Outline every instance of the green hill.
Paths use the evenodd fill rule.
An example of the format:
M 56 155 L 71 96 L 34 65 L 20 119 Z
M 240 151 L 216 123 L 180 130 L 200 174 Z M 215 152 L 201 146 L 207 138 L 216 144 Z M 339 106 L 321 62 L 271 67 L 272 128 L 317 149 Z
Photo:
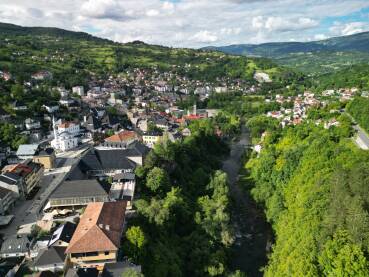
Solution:
M 345 66 L 369 61 L 369 32 L 365 32 L 349 36 L 337 37 L 324 40 L 311 42 L 292 42 L 266 43 L 258 45 L 248 44 L 233 45 L 221 47 L 207 47 L 206 49 L 222 51 L 229 54 L 251 56 L 260 56 L 274 59 L 278 64 L 294 67 L 300 70 L 311 73 L 318 72 L 331 72 L 339 69 Z
M 0 23 L 0 70 L 8 70 L 15 75 L 22 75 L 26 77 L 32 73 L 41 70 L 49 70 L 53 72 L 57 79 L 61 79 L 72 74 L 79 76 L 93 73 L 102 75 L 123 72 L 131 68 L 145 68 L 156 69 L 160 71 L 170 71 L 178 75 L 194 79 L 214 81 L 218 78 L 238 78 L 253 81 L 253 75 L 255 71 L 268 71 L 275 81 L 289 82 L 289 79 L 297 79 L 299 75 L 265 58 L 250 58 L 228 55 L 215 51 L 208 51 L 188 49 L 181 49 L 150 45 L 140 42 L 135 42 L 123 44 L 95 37 L 86 33 L 68 31 L 55 28 L 31 27 L 23 27 L 15 25 Z

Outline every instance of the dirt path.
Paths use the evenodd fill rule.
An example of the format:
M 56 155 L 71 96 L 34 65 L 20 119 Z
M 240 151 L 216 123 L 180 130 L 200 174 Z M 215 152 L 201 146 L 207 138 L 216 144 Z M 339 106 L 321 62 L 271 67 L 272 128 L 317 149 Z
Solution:
M 246 272 L 247 276 L 262 276 L 261 268 L 267 264 L 267 249 L 269 248 L 272 235 L 271 226 L 266 222 L 263 211 L 258 208 L 248 192 L 243 189 L 237 184 L 239 171 L 242 165 L 242 156 L 246 147 L 250 144 L 250 137 L 247 129 L 243 127 L 240 140 L 232 144 L 230 156 L 223 164 L 223 169 L 228 175 L 231 195 L 234 201 L 232 208 L 232 220 L 236 233 L 236 240 L 234 248 L 234 254 L 231 261 L 231 269 L 234 270 L 238 269 Z

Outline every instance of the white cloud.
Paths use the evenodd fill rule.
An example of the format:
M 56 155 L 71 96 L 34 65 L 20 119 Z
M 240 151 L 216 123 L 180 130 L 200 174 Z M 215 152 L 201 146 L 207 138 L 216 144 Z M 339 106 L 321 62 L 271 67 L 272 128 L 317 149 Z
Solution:
M 234 43 L 259 43 L 273 41 L 302 41 L 312 39 L 321 39 L 334 35 L 350 34 L 361 31 L 369 30 L 368 24 L 363 19 L 348 23 L 337 23 L 332 26 L 321 25 L 324 19 L 331 16 L 341 16 L 356 12 L 369 5 L 368 0 L 223 0 L 183 0 L 174 2 L 166 0 L 38 0 L 36 5 L 29 0 L 0 0 L 0 21 L 29 26 L 47 26 L 86 31 L 91 33 L 118 41 L 125 42 L 138 39 L 146 42 L 171 46 L 198 47 L 208 44 L 223 45 Z
M 218 39 L 218 37 L 213 33 L 206 30 L 203 30 L 198 32 L 190 38 L 192 40 L 199 43 L 207 43 L 216 42 Z
M 303 30 L 315 27 L 319 24 L 318 21 L 306 17 L 300 18 L 289 18 L 277 17 L 273 16 L 269 17 L 258 16 L 252 19 L 252 27 L 257 31 L 261 31 L 276 32 L 274 31 L 283 32 L 301 30 Z
M 335 35 L 350 35 L 362 32 L 369 29 L 369 22 L 352 22 L 343 24 L 339 22 L 335 22 L 334 26 L 333 26 L 330 28 L 331 32 Z

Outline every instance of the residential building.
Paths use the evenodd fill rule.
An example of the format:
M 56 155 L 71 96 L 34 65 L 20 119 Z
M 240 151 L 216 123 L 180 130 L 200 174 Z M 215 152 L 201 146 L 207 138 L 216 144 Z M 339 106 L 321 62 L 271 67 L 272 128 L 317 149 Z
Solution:
M 39 150 L 39 145 L 37 144 L 23 144 L 19 146 L 16 153 L 17 157 L 21 160 L 32 159 L 36 155 L 38 150 Z
M 85 95 L 84 88 L 83 86 L 76 86 L 72 88 L 72 91 L 75 95 L 76 94 L 80 96 L 84 96 Z
M 17 198 L 17 194 L 13 191 L 9 189 L 2 187 L 0 187 L 0 214 L 3 215 L 7 214 L 7 211 L 13 207 L 15 202 Z
M 27 118 L 25 121 L 25 126 L 27 130 L 37 129 L 41 128 L 41 122 L 38 120 L 36 120 L 32 118 Z
M 120 201 L 118 202 L 91 203 L 87 206 L 85 211 L 81 217 L 80 221 L 67 249 L 66 252 L 72 264 L 76 267 L 88 268 L 93 267 L 102 270 L 106 263 L 113 263 L 117 261 L 117 256 L 122 236 L 125 219 L 126 201 Z
M 138 266 L 127 261 L 123 261 L 125 262 L 107 263 L 106 263 L 102 272 L 102 276 L 100 277 L 122 277 L 124 273 L 128 270 L 133 270 L 140 273 L 141 271 L 141 266 Z
M 48 170 L 56 167 L 56 157 L 55 152 L 53 148 L 47 148 L 45 149 L 37 152 L 37 153 L 33 158 L 33 162 L 41 164 L 45 167 L 43 168 Z
M 49 199 L 50 207 L 54 208 L 57 207 L 78 207 L 85 206 L 92 202 L 104 202 L 109 201 L 109 197 L 108 193 L 98 181 L 94 179 L 89 180 L 64 181 L 51 195 Z
M 33 264 L 34 271 L 42 271 L 61 272 L 64 270 L 65 264 L 65 257 L 66 257 L 65 253 L 66 247 L 54 246 L 47 248 L 40 251 Z
M 57 228 L 52 235 L 48 243 L 48 247 L 55 246 L 67 247 L 75 231 L 76 227 L 76 225 L 70 222 L 67 222 Z
M 127 201 L 127 209 L 131 209 L 132 207 L 132 203 L 134 195 L 136 181 L 135 183 L 135 174 L 133 173 L 119 173 L 114 176 L 113 179 L 112 185 L 110 189 L 109 196 L 110 199 L 120 201 L 118 200 L 123 200 Z
M 100 275 L 100 271 L 95 268 L 69 268 L 66 273 L 65 276 L 66 277 L 99 277 Z
M 148 132 L 144 133 L 142 137 L 143 141 L 148 147 L 153 148 L 155 144 L 161 141 L 163 137 L 163 133 L 158 131 L 150 131 L 152 132 Z
M 136 140 L 138 140 L 138 136 L 136 132 L 132 131 L 124 130 L 105 139 L 104 143 L 100 146 L 107 148 L 123 148 L 123 149 L 127 147 L 127 145 Z
M 27 236 L 22 236 L 16 235 L 8 238 L 2 243 L 0 251 L 0 256 L 1 258 L 22 257 L 29 256 L 29 252 L 31 243 Z
M 11 165 L 7 166 L 2 169 L 3 173 L 11 173 L 19 176 L 22 177 L 22 185 L 21 189 L 22 193 L 24 196 L 28 196 L 32 190 L 39 186 L 41 181 L 42 176 L 43 178 L 44 169 L 43 165 L 34 162 L 30 159 L 28 159 L 19 164 Z

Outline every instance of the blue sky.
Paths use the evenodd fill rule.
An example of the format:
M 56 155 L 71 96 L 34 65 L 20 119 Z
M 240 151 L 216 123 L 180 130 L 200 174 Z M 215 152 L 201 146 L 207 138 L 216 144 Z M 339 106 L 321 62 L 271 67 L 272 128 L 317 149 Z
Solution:
M 39 26 L 58 27 L 78 31 L 85 31 L 98 36 L 121 42 L 140 40 L 150 43 L 180 47 L 200 47 L 210 45 L 224 45 L 244 43 L 259 43 L 281 41 L 306 41 L 317 40 L 335 36 L 348 35 L 369 30 L 369 0 L 363 0 L 61 0 L 11 0 L 0 0 L 0 21 L 29 26 Z

